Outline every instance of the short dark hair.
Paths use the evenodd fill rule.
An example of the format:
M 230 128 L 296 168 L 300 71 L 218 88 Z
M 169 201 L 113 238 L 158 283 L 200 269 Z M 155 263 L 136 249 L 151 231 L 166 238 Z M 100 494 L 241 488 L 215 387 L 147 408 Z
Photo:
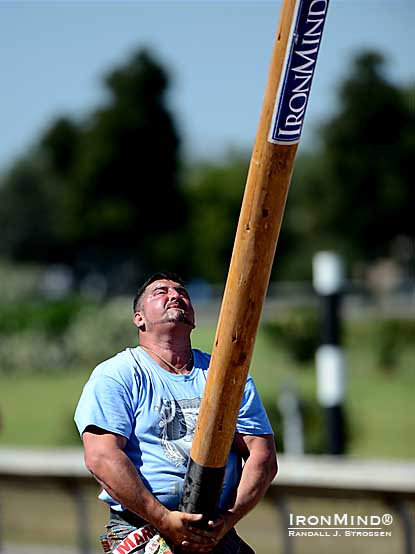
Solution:
M 133 311 L 135 312 L 139 303 L 139 302 L 147 287 L 152 283 L 159 280 L 168 280 L 176 282 L 184 286 L 185 284 L 183 279 L 177 274 L 173 272 L 156 272 L 147 277 L 145 281 L 141 284 L 134 297 L 133 302 Z

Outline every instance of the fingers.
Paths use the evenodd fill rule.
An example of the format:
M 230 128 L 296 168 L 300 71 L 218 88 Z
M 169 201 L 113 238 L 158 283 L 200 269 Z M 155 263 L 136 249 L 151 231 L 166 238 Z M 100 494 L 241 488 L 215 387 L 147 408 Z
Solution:
M 197 552 L 204 554 L 211 551 L 214 547 L 217 541 L 212 531 L 205 530 L 197 525 L 203 518 L 203 514 L 191 514 L 175 511 L 169 513 L 170 528 L 163 531 L 167 534 L 174 544 L 180 545 L 184 550 L 191 552 Z
M 203 537 L 213 537 L 212 530 L 211 528 L 207 529 L 206 526 L 202 527 L 194 524 L 200 523 L 203 519 L 203 514 L 184 514 L 183 523 L 184 527 L 196 535 Z
M 193 543 L 187 541 L 183 541 L 180 546 L 182 550 L 190 552 L 199 552 L 202 554 L 207 554 L 208 552 L 212 552 L 213 548 L 217 545 L 213 544 L 207 545 L 199 545 L 191 544 Z
M 202 520 L 203 519 L 203 515 L 201 514 L 192 514 L 184 512 L 181 512 L 184 521 L 193 522 L 197 522 Z
M 225 524 L 224 518 L 222 517 L 218 517 L 217 519 L 208 521 L 208 525 L 210 529 L 215 529 L 222 528 Z
M 212 530 L 208 530 L 191 525 L 189 521 L 185 526 L 185 536 L 181 542 L 182 547 L 190 552 L 197 552 L 203 554 L 211 552 L 217 543 L 216 533 L 212 533 Z M 202 517 L 191 518 L 191 523 L 196 523 L 201 521 Z
M 214 534 L 210 531 L 205 530 L 196 528 L 188 527 L 185 532 L 183 539 L 184 540 L 190 541 L 194 542 L 198 544 L 206 544 L 208 545 L 216 542 L 216 534 Z

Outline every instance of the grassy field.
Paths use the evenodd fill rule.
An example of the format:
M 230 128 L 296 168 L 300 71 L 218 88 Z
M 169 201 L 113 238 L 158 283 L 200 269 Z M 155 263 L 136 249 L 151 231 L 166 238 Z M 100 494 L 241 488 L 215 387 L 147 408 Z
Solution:
M 353 347 L 347 350 L 348 382 L 346 401 L 347 418 L 351 432 L 350 455 L 368 457 L 415 458 L 415 441 L 409 439 L 415 436 L 415 419 L 413 415 L 413 392 L 415 388 L 415 359 L 410 352 L 404 356 L 394 373 L 382 372 L 376 368 L 375 357 L 369 348 Z M 1 424 L 0 445 L 47 446 L 60 446 L 77 443 L 77 434 L 72 421 L 73 412 L 83 384 L 87 380 L 91 367 L 63 372 L 52 375 L 0 376 L 0 388 L 1 392 L 0 417 Z M 315 404 L 315 371 L 312 365 L 300 366 L 293 363 L 284 352 L 271 344 L 264 333 L 260 332 L 257 339 L 251 371 L 265 404 L 271 408 L 275 407 L 282 387 L 288 382 L 298 390 L 302 398 Z M 193 345 L 210 351 L 215 328 L 211 325 L 199 325 L 194 334 Z M 278 439 L 279 429 L 274 429 Z
M 383 372 L 378 369 L 375 356 L 369 344 L 352 344 L 347 350 L 348 386 L 346 401 L 347 416 L 352 436 L 348 451 L 352 456 L 411 459 L 415 458 L 415 426 L 413 414 L 413 393 L 415 389 L 414 352 L 405 352 L 394 372 Z M 87 379 L 92 366 L 50 375 L 0 376 L 1 399 L 0 410 L 0 445 L 14 445 L 40 447 L 62 446 L 80 443 L 72 419 L 74 410 L 83 384 Z M 74 500 L 68 492 L 47 487 L 26 489 L 20 486 L 3 485 L 0 492 L 2 513 L 3 539 L 6 543 L 39 544 L 76 547 L 76 513 Z M 280 349 L 270 343 L 264 333 L 259 332 L 251 370 L 264 401 L 270 407 L 275 406 L 282 386 L 289 381 L 305 401 L 315 403 L 315 371 L 312 364 L 298 366 Z M 403 551 L 402 529 L 396 516 L 394 521 L 392 537 L 352 538 L 304 537 L 292 539 L 295 554 L 330 554 L 335 548 L 336 554 L 348 554 L 352 550 L 354 554 L 387 554 Z M 255 548 L 257 554 L 282 554 L 282 540 L 287 532 L 275 506 L 264 502 L 239 525 L 240 534 Z M 291 499 L 289 510 L 297 514 L 355 513 L 365 515 L 393 512 L 392 508 L 367 501 Z M 99 552 L 97 536 L 101 533 L 106 520 L 106 508 L 96 499 L 97 489 L 92 486 L 88 493 L 88 505 L 91 522 L 91 542 L 94 554 Z M 211 350 L 214 333 L 214 325 L 200 324 L 194 333 L 193 346 L 206 350 Z M 280 430 L 276 428 L 277 441 Z
M 415 351 L 405 352 L 402 356 L 399 365 L 393 373 L 379 371 L 376 362 L 376 357 L 370 345 L 353 344 L 346 350 L 347 376 L 347 390 L 345 407 L 351 434 L 349 454 L 362 457 L 405 458 L 415 458 L 415 441 L 407 439 L 415 436 L 415 418 L 413 414 L 413 392 L 415 388 Z M 259 331 L 251 367 L 251 371 L 263 399 L 269 405 L 275 405 L 282 385 L 288 383 L 299 391 L 301 397 L 314 401 L 316 394 L 316 378 L 313 364 L 301 365 L 295 364 L 283 351 L 271 345 L 264 333 Z M 210 350 L 214 335 L 212 328 L 203 326 L 195 331 L 196 342 Z

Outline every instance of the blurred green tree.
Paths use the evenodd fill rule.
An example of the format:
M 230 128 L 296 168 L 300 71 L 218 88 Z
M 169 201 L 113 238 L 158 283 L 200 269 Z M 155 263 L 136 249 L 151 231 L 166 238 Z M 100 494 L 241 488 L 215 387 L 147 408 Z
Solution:
M 223 161 L 198 162 L 192 165 L 187 173 L 185 191 L 189 206 L 189 212 L 188 231 L 187 235 L 189 256 L 193 273 L 198 276 L 202 276 L 210 281 L 219 283 L 225 281 L 229 266 L 249 165 L 249 156 L 247 152 L 232 150 Z M 293 236 L 290 226 L 286 226 L 285 233 L 281 233 L 278 246 L 278 263 L 274 263 L 273 278 L 278 278 L 280 270 L 284 265 L 291 248 Z
M 195 274 L 213 282 L 225 282 L 230 260 L 249 162 L 249 157 L 241 153 L 231 152 L 223 162 L 199 162 L 192 165 L 187 173 L 185 190 L 189 207 L 188 234 L 188 242 L 189 260 Z
M 414 226 L 412 213 L 414 204 L 414 188 L 412 182 L 412 159 L 415 145 L 413 91 L 393 85 L 385 75 L 385 60 L 378 53 L 366 52 L 356 57 L 350 73 L 340 87 L 339 110 L 322 125 L 313 149 L 298 156 L 282 226 L 272 275 L 272 279 L 303 279 L 311 277 L 311 259 L 316 250 L 326 248 L 335 249 L 344 255 L 349 262 L 369 262 L 379 257 L 393 256 L 395 240 L 400 236 L 413 236 Z M 192 168 L 187 195 L 192 211 L 190 218 L 190 232 L 194 245 L 192 249 L 193 267 L 198 273 L 212 280 L 223 281 L 229 263 L 248 165 L 248 156 L 240 155 L 227 158 L 226 162 L 199 164 Z
M 3 179 L 2 185 L 0 189 L 0 219 L 2 230 L 2 238 L 0 242 L 0 256 L 6 258 L 17 261 L 35 260 L 42 263 L 55 262 L 61 257 L 62 236 L 60 236 L 59 213 L 57 207 L 59 203 L 58 190 L 50 186 L 50 177 L 41 159 L 37 156 L 30 154 L 18 161 Z
M 249 154 L 232 152 L 223 161 L 191 162 L 184 172 L 181 164 L 179 136 L 167 104 L 168 78 L 165 71 L 148 51 L 138 51 L 124 64 L 111 71 L 105 78 L 106 103 L 81 122 L 60 116 L 40 138 L 37 147 L 3 176 L 0 188 L 0 220 L 3 230 L 0 254 L 12 260 L 70 263 L 81 275 L 93 271 L 104 273 L 122 288 L 150 270 L 163 267 L 177 270 L 187 277 L 195 276 L 218 282 L 224 282 L 229 264 L 249 162 Z M 340 89 L 338 110 L 321 127 L 314 149 L 298 156 L 279 241 L 273 279 L 310 278 L 312 254 L 320 248 L 335 248 L 351 262 L 365 262 L 392 255 L 398 238 L 413 236 L 414 187 L 412 181 L 412 161 L 415 144 L 414 119 L 414 87 L 398 87 L 386 77 L 384 58 L 377 53 L 367 52 L 357 57 Z
M 413 215 L 414 195 L 412 162 L 415 142 L 414 110 L 408 101 L 409 93 L 390 82 L 385 75 L 385 59 L 375 52 L 366 52 L 356 58 L 350 75 L 340 87 L 339 111 L 320 128 L 321 146 L 314 152 L 298 159 L 292 188 L 287 208 L 286 223 L 297 237 L 298 245 L 306 266 L 311 267 L 310 258 L 314 250 L 321 248 L 332 248 L 338 250 L 351 261 L 369 262 L 377 258 L 392 256 L 397 236 L 414 236 L 414 220 Z
M 91 257 L 100 265 L 116 264 L 135 261 L 135 270 L 147 271 L 153 267 L 159 267 L 161 263 L 177 268 L 179 256 L 172 255 L 170 247 L 171 238 L 182 228 L 185 217 L 185 204 L 178 185 L 179 159 L 179 138 L 172 118 L 166 106 L 167 76 L 164 70 L 147 51 L 141 51 L 132 56 L 127 64 L 112 71 L 106 78 L 106 84 L 109 95 L 108 105 L 96 111 L 87 123 L 82 137 L 73 180 L 73 190 L 71 212 L 74 218 L 72 228 L 76 230 L 76 239 L 78 258 L 83 263 L 90 263 Z
M 125 285 L 130 275 L 134 277 L 161 265 L 177 270 L 184 253 L 180 251 L 181 241 L 176 240 L 186 217 L 186 206 L 178 181 L 180 167 L 179 136 L 167 105 L 168 78 L 165 71 L 149 52 L 140 49 L 124 64 L 111 71 L 105 78 L 107 97 L 106 104 L 93 112 L 84 122 L 78 124 L 66 117 L 58 118 L 42 136 L 32 156 L 36 163 L 19 163 L 4 177 L 0 195 L 3 207 L 0 216 L 9 226 L 9 233 L 3 245 L 3 253 L 12 259 L 68 262 L 81 273 L 98 270 Z

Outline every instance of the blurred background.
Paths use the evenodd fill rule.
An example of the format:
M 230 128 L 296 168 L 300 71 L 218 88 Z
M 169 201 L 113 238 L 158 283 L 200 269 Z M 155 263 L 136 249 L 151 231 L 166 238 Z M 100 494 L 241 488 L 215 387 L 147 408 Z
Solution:
M 150 272 L 162 269 L 175 270 L 187 280 L 196 306 L 198 325 L 192 338 L 195 348 L 211 348 L 260 111 L 281 1 L 184 2 L 0 2 L 0 58 L 3 71 L 2 136 L 0 155 L 0 453 L 1 481 L 0 543 L 7 553 L 60 548 L 74 553 L 80 540 L 76 521 L 87 503 L 89 516 L 87 551 L 98 552 L 97 537 L 106 520 L 105 510 L 95 499 L 97 487 L 88 485 L 84 504 L 51 481 L 8 480 L 5 459 L 30 460 L 29 452 L 73 454 L 81 445 L 71 418 L 84 382 L 96 364 L 137 341 L 129 306 L 138 283 Z M 324 408 L 318 398 L 315 354 L 322 340 L 322 302 L 313 286 L 313 258 L 318 251 L 334 251 L 345 267 L 338 310 L 338 341 L 344 351 L 345 383 L 342 399 L 344 458 L 412 462 L 415 456 L 414 392 L 415 388 L 414 210 L 415 90 L 413 58 L 415 7 L 411 0 L 338 0 L 330 5 L 327 21 L 251 371 L 273 423 L 279 453 L 320 456 L 329 452 Z M 244 522 L 243 533 L 260 553 L 283 552 L 281 518 L 270 503 L 264 503 Z M 292 500 L 296 513 L 383 513 L 383 506 L 377 498 L 349 501 L 334 499 Z M 335 543 L 338 552 L 401 552 L 405 548 L 402 528 L 396 523 L 392 539 L 344 539 Z M 296 539 L 293 552 L 330 552 L 334 545 L 331 539 Z M 406 513 L 413 526 L 414 503 Z

